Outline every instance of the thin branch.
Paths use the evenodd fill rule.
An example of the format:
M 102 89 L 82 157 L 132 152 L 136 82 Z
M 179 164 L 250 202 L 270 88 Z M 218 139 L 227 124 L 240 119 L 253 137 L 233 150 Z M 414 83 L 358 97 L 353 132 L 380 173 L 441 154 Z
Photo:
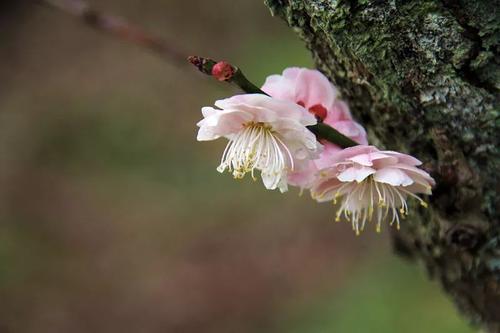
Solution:
M 91 7 L 85 0 L 40 0 L 41 3 L 69 14 L 78 18 L 87 25 L 97 30 L 105 32 L 125 41 L 133 43 L 141 47 L 146 48 L 153 52 L 168 62 L 178 65 L 185 65 L 187 55 L 185 55 L 176 48 L 171 46 L 166 40 L 152 35 L 141 28 L 126 21 L 120 17 L 102 13 Z
M 178 65 L 184 65 L 188 57 L 177 49 L 173 47 L 166 41 L 161 38 L 152 35 L 141 28 L 130 23 L 119 17 L 102 13 L 93 8 L 84 0 L 39 0 L 41 3 L 76 17 L 89 26 L 97 30 L 105 32 L 125 41 L 130 42 L 155 53 L 168 62 Z M 219 63 L 223 65 L 222 72 L 216 76 L 212 71 L 217 62 L 207 58 L 192 56 L 188 60 L 202 72 L 208 75 L 212 75 L 221 81 L 225 81 L 234 83 L 247 93 L 256 93 L 267 94 L 251 82 L 245 77 L 240 69 L 224 62 Z M 327 140 L 344 148 L 356 145 L 358 144 L 326 124 L 318 123 L 319 124 L 307 127 L 320 139 Z
M 328 141 L 337 145 L 342 148 L 346 148 L 355 146 L 360 144 L 346 136 L 341 133 L 332 127 L 319 121 L 316 125 L 307 126 L 308 129 L 315 134 L 318 139 L 322 139 Z

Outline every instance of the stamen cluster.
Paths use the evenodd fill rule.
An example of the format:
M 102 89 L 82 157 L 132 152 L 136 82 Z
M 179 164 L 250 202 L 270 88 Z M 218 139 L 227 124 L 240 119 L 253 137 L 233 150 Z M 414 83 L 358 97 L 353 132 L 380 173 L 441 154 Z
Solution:
M 280 137 L 279 133 L 273 131 L 271 127 L 263 123 L 257 123 L 251 122 L 243 125 L 243 129 L 236 134 L 229 141 L 223 153 L 221 163 L 217 169 L 221 173 L 227 169 L 233 173 L 234 178 L 239 179 L 243 178 L 249 171 L 255 181 L 254 169 L 261 170 L 265 177 L 272 178 L 271 187 L 277 187 L 281 178 L 281 174 L 283 170 L 290 171 L 294 169 L 293 155 Z
M 352 223 L 353 229 L 357 235 L 364 229 L 366 222 L 375 220 L 377 233 L 381 231 L 381 221 L 389 220 L 391 226 L 395 223 L 399 230 L 401 220 L 408 214 L 407 197 L 413 197 L 425 207 L 428 205 L 414 193 L 430 194 L 434 180 L 424 171 L 416 167 L 420 162 L 411 156 L 391 151 L 380 151 L 375 147 L 361 145 L 345 149 L 331 160 L 331 167 L 322 170 L 311 190 L 312 197 L 320 202 L 331 201 L 338 206 L 336 221 L 340 221 L 341 216 Z
M 322 146 L 316 139 L 313 133 L 308 130 L 306 126 L 315 124 L 316 120 L 314 116 L 297 104 L 286 101 L 278 100 L 262 94 L 244 94 L 215 102 L 216 108 L 207 107 L 202 109 L 205 118 L 199 122 L 198 140 L 203 141 L 216 139 L 222 136 L 226 137 L 229 141 L 222 155 L 221 162 L 218 168 L 218 172 L 231 171 L 235 179 L 241 179 L 249 172 L 255 180 L 255 170 L 259 171 L 264 184 L 267 189 L 274 189 L 279 188 L 283 193 L 288 187 L 287 175 L 297 168 L 301 168 L 312 159 L 318 158 Z

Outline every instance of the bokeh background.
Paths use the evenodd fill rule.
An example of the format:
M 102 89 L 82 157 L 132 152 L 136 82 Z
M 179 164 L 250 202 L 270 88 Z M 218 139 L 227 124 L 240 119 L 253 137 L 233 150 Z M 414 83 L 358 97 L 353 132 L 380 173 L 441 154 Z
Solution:
M 0 333 L 21 332 L 261 332 L 321 333 L 326 332 L 419 332 L 459 333 L 474 332 L 459 316 L 436 282 L 429 282 L 423 269 L 391 254 L 387 227 L 381 236 L 369 231 L 356 238 L 348 224 L 333 223 L 334 212 L 330 204 L 318 205 L 294 189 L 285 195 L 269 191 L 250 180 L 234 181 L 230 175 L 215 172 L 225 142 L 197 143 L 195 137 L 201 107 L 237 92 L 231 86 L 213 81 L 190 68 L 168 64 L 146 51 L 93 30 L 64 14 L 28 1 L 2 2 L 0 16 Z M 313 66 L 309 54 L 296 35 L 277 18 L 273 18 L 261 1 L 207 0 L 102 0 L 92 2 L 101 10 L 120 15 L 171 41 L 185 52 L 225 59 L 241 66 L 252 80 L 260 85 L 268 74 L 279 73 L 287 66 Z

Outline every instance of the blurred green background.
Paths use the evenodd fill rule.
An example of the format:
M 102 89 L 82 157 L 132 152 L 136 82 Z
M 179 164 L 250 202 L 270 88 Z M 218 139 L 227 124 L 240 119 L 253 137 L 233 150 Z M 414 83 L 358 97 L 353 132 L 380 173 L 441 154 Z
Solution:
M 434 281 L 429 283 L 424 270 L 391 254 L 387 227 L 381 236 L 369 231 L 356 238 L 347 224 L 333 224 L 334 212 L 330 204 L 318 205 L 294 189 L 285 195 L 265 190 L 259 182 L 233 180 L 230 175 L 215 172 L 225 142 L 198 143 L 195 139 L 201 107 L 237 92 L 231 86 L 213 81 L 190 68 L 170 65 L 145 51 L 85 27 L 73 18 L 35 3 L 13 1 L 1 6 L 0 22 L 0 332 L 282 332 L 305 333 L 342 332 L 419 332 L 460 333 L 472 332 Z M 267 75 L 280 72 L 287 66 L 313 66 L 308 52 L 292 31 L 271 15 L 261 1 L 205 0 L 104 0 L 92 2 L 100 9 L 123 16 L 172 42 L 188 53 L 229 60 L 241 66 L 254 82 L 261 84 Z

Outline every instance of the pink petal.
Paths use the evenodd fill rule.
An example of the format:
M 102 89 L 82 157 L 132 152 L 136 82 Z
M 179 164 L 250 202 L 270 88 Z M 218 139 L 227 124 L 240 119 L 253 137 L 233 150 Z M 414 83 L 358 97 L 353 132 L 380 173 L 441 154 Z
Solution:
M 340 121 L 345 121 L 352 120 L 352 116 L 348 106 L 344 101 L 337 99 L 328 107 L 328 112 L 327 116 L 324 121 L 326 123 L 332 126 L 337 122 Z
M 291 67 L 287 68 L 283 71 L 282 76 L 286 78 L 291 80 L 295 80 L 299 75 L 302 70 L 304 70 L 304 68 L 294 67 Z
M 319 104 L 327 107 L 331 105 L 337 96 L 337 90 L 329 80 L 320 72 L 316 70 L 302 69 L 296 79 L 296 87 L 295 91 L 296 101 L 301 101 L 305 103 L 306 108 Z
M 430 185 L 430 186 L 434 186 L 435 184 L 435 180 L 425 171 L 416 167 L 409 165 L 401 164 L 397 164 L 392 166 L 392 167 L 402 169 L 413 178 L 419 178 Z
M 366 166 L 372 166 L 373 164 L 370 157 L 370 154 L 358 154 L 360 155 L 355 155 L 354 157 L 346 159 L 361 165 Z
M 316 178 L 315 176 L 318 170 L 312 161 L 309 161 L 304 167 L 300 168 L 288 173 L 288 182 L 290 185 L 299 187 L 304 189 L 306 188 L 310 188 L 313 184 Z
M 283 76 L 279 75 L 272 75 L 267 77 L 265 82 L 261 89 L 262 90 L 274 98 L 291 101 L 292 102 L 296 102 L 295 93 L 295 82 Z
M 351 147 L 342 150 L 336 154 L 332 156 L 330 160 L 332 164 L 348 160 L 348 159 L 357 155 L 364 154 L 366 154 L 378 151 L 378 149 L 374 146 L 363 145 L 360 145 Z
M 350 137 L 355 137 L 359 136 L 363 134 L 364 130 L 354 122 L 352 121 L 339 121 L 331 125 L 331 126 L 344 135 Z
M 359 183 L 363 181 L 365 179 L 372 174 L 373 174 L 377 171 L 371 168 L 367 167 L 362 166 L 364 167 L 351 167 L 340 173 L 337 177 L 340 181 L 345 182 L 351 182 L 355 180 L 355 181 Z
M 254 115 L 256 120 L 256 121 L 267 122 L 274 121 L 276 117 L 284 117 L 288 119 L 292 118 L 300 121 L 304 123 L 304 125 L 311 125 L 317 122 L 313 115 L 310 114 L 307 110 L 293 102 L 277 99 L 261 94 L 245 94 L 241 95 L 237 95 L 230 98 L 216 101 L 215 105 L 222 109 L 235 109 L 245 111 Z
M 407 186 L 413 184 L 413 179 L 406 174 L 406 173 L 399 169 L 395 168 L 385 168 L 377 171 L 374 175 L 374 180 L 378 182 L 389 184 L 393 186 Z
M 320 202 L 324 202 L 329 201 L 334 199 L 336 189 L 338 189 L 343 183 L 335 177 L 330 178 L 326 177 L 323 179 L 318 179 L 311 189 L 311 193 L 315 200 Z
M 396 157 L 397 157 L 400 162 L 401 163 L 414 166 L 421 165 L 422 163 L 421 161 L 407 154 L 405 154 L 393 151 L 381 151 L 381 153 L 382 153 Z
M 319 159 L 314 160 L 314 162 L 316 166 L 319 170 L 331 167 L 334 165 L 335 155 L 341 151 L 342 151 L 342 148 L 329 142 L 322 142 L 323 144 L 323 150 L 320 155 Z
M 381 169 L 386 167 L 393 166 L 398 163 L 398 159 L 396 157 L 381 153 L 381 152 L 370 153 L 370 157 L 372 161 L 373 165 L 376 169 Z

